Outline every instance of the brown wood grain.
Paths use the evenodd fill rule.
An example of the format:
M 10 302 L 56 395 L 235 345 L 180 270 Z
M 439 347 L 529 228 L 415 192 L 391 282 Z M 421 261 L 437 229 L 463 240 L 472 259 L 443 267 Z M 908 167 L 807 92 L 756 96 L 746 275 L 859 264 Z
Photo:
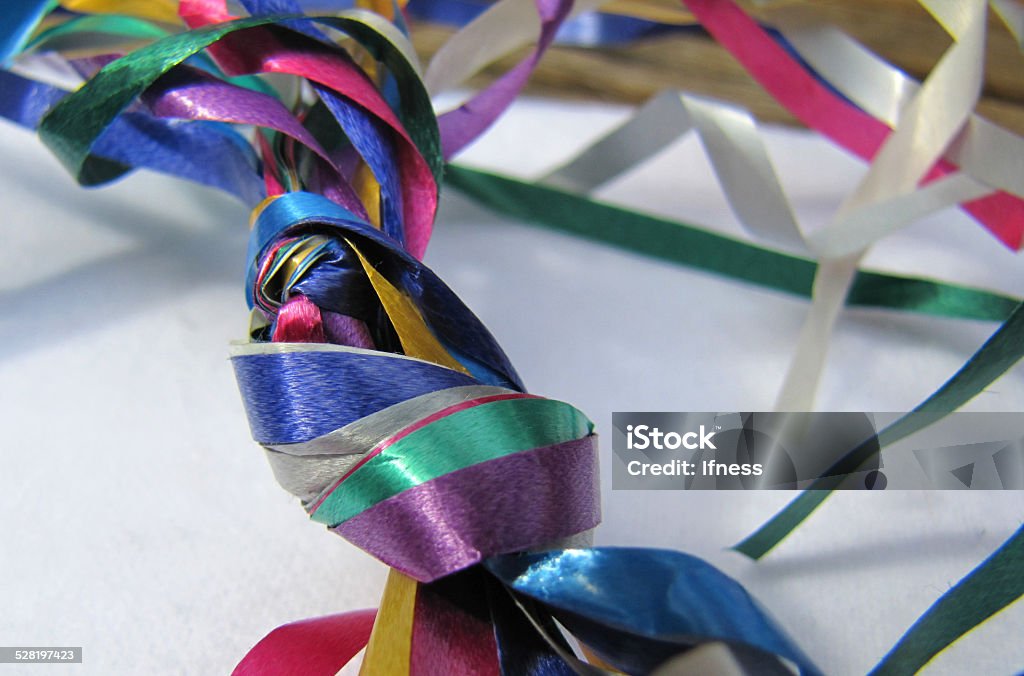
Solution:
M 743 105 L 762 121 L 792 124 L 797 122 L 752 80 L 730 54 L 705 35 L 675 34 L 641 41 L 622 47 L 591 49 L 556 45 L 545 55 L 530 81 L 528 93 L 557 97 L 641 103 L 664 89 L 678 89 Z M 747 6 L 760 21 L 770 26 L 774 13 L 800 11 L 810 21 L 821 21 L 836 26 L 918 80 L 926 76 L 952 42 L 941 26 L 914 0 L 816 0 L 812 2 L 781 2 Z M 1024 134 L 1024 56 L 999 18 L 992 12 L 989 18 L 984 92 L 977 111 L 983 116 L 1019 134 Z M 416 48 L 426 60 L 454 32 L 453 28 L 419 23 L 413 29 Z M 518 61 L 527 49 L 499 60 L 468 83 L 472 86 L 481 87 Z M 642 0 L 648 10 L 680 6 L 660 0 Z

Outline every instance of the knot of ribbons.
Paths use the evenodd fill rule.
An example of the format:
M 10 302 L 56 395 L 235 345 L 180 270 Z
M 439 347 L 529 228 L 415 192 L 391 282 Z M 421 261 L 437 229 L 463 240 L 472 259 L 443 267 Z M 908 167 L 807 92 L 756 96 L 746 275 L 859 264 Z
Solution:
M 421 581 L 433 581 L 494 555 L 536 548 L 594 528 L 599 520 L 596 443 L 591 421 L 569 404 L 527 394 L 506 356 L 479 320 L 430 269 L 405 251 L 397 242 L 336 204 L 317 195 L 302 192 L 284 194 L 260 209 L 252 231 L 247 285 L 251 302 L 275 318 L 270 337 L 298 342 L 254 342 L 236 346 L 233 362 L 255 439 L 262 445 L 282 486 L 301 499 L 310 516 L 399 571 Z
M 250 17 L 234 18 L 222 0 L 160 2 L 159 25 L 150 24 L 156 4 L 108 0 L 74 0 L 55 15 L 55 26 L 32 40 L 34 50 L 65 34 L 98 32 L 103 39 L 85 56 L 68 62 L 87 82 L 74 93 L 0 70 L 0 114 L 36 130 L 81 184 L 96 185 L 145 166 L 222 189 L 256 206 L 248 251 L 246 297 L 255 319 L 248 342 L 234 346 L 232 359 L 254 437 L 264 448 L 276 476 L 314 518 L 393 568 L 376 620 L 364 613 L 288 625 L 269 635 L 240 663 L 238 673 L 270 673 L 284 663 L 308 673 L 333 673 L 366 643 L 367 621 L 374 623 L 364 662 L 369 673 L 603 673 L 597 665 L 642 674 L 704 642 L 724 642 L 748 656 L 755 653 L 779 670 L 783 658 L 811 675 L 817 668 L 737 583 L 695 556 L 662 550 L 574 547 L 600 520 L 593 424 L 571 405 L 530 395 L 487 328 L 421 260 L 430 236 L 445 158 L 475 138 L 510 103 L 569 11 L 569 0 L 537 0 L 541 29 L 537 49 L 491 87 L 437 120 L 403 26 L 361 9 L 308 18 L 292 0 L 241 0 Z M 53 3 L 24 1 L 26 30 L 1 43 L 0 56 L 10 56 Z M 154 42 L 123 56 L 107 48 L 125 33 Z M 258 76 L 271 73 L 297 76 L 297 93 L 283 94 Z M 562 628 L 590 648 L 585 664 L 565 639 Z M 316 638 L 311 650 L 299 650 L 295 635 Z M 179 19 L 189 30 L 167 32 Z
M 279 483 L 300 499 L 310 516 L 393 568 L 363 661 L 371 673 L 593 673 L 602 662 L 631 673 L 644 673 L 701 643 L 723 641 L 776 667 L 781 656 L 813 675 L 816 668 L 737 583 L 702 561 L 681 553 L 641 549 L 575 548 L 599 522 L 598 461 L 592 422 L 571 405 L 527 394 L 515 369 L 484 325 L 420 259 L 408 220 L 397 219 L 388 227 L 387 208 L 402 200 L 381 182 L 378 209 L 353 209 L 324 195 L 300 190 L 283 192 L 263 201 L 254 212 L 248 250 L 246 297 L 256 319 L 248 342 L 235 345 L 232 360 L 255 440 L 262 445 Z M 365 636 L 365 615 L 349 614 L 280 628 L 261 641 L 239 665 L 239 673 L 258 673 L 293 645 L 292 632 L 311 630 L 318 636 Z M 587 664 L 578 659 L 563 638 L 555 619 L 593 650 Z M 330 650 L 324 673 L 334 670 L 363 645 L 361 640 Z
M 235 345 L 232 360 L 255 440 L 263 446 L 279 483 L 300 499 L 310 516 L 401 573 L 390 577 L 365 660 L 383 673 L 493 673 L 599 673 L 576 658 L 561 637 L 554 618 L 592 649 L 591 662 L 605 660 L 628 673 L 644 673 L 697 644 L 721 639 L 777 668 L 776 655 L 790 659 L 809 675 L 817 670 L 736 583 L 699 559 L 675 552 L 637 549 L 572 548 L 599 522 L 598 463 L 593 423 L 567 403 L 527 394 L 514 368 L 483 324 L 435 274 L 395 240 L 336 203 L 308 192 L 290 192 L 265 202 L 256 211 L 250 238 L 246 286 L 249 302 L 269 323 L 254 323 L 251 341 Z M 258 670 L 276 643 L 273 632 L 241 664 Z

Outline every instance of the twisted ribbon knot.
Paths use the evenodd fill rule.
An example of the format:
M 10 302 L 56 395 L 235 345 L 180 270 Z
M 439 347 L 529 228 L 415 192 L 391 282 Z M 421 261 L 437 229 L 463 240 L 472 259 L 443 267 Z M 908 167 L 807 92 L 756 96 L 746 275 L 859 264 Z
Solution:
M 570 11 L 570 0 L 545 0 L 497 2 L 435 57 L 425 76 L 406 37 L 399 2 L 363 0 L 392 20 L 358 9 L 312 18 L 296 0 L 239 0 L 249 17 L 234 18 L 224 0 L 18 0 L 0 28 L 0 57 L 73 45 L 93 56 L 68 62 L 89 81 L 73 93 L 0 69 L 0 115 L 35 129 L 80 183 L 96 186 L 143 166 L 224 189 L 250 204 L 274 194 L 258 211 L 250 248 L 247 294 L 262 323 L 233 357 L 254 436 L 264 446 L 279 481 L 302 501 L 311 516 L 402 572 L 390 575 L 378 614 L 361 612 L 296 623 L 271 632 L 240 664 L 236 673 L 334 673 L 366 644 L 365 673 L 596 673 L 602 660 L 626 673 L 675 672 L 678 656 L 705 642 L 728 643 L 756 673 L 821 673 L 737 582 L 694 556 L 652 549 L 577 548 L 521 553 L 584 532 L 597 524 L 595 436 L 590 421 L 568 404 L 528 395 L 507 358 L 481 323 L 420 260 L 430 238 L 444 162 L 485 130 L 517 94 Z M 922 0 L 956 42 L 910 101 L 915 84 L 848 41 L 836 61 L 815 37 L 782 25 L 783 35 L 815 67 L 812 72 L 730 1 L 685 0 L 689 9 L 791 113 L 874 165 L 825 238 L 811 248 L 829 261 L 825 265 L 598 203 L 550 187 L 586 192 L 681 133 L 649 108 L 535 186 L 456 167 L 447 174 L 451 182 L 507 213 L 779 290 L 816 297 L 810 336 L 827 334 L 843 299 L 938 314 L 1007 321 L 960 371 L 915 411 L 930 413 L 959 407 L 1017 362 L 1024 310 L 1015 298 L 923 280 L 865 273 L 853 284 L 860 248 L 942 200 L 957 202 L 1012 248 L 1020 244 L 1024 211 L 1012 173 L 982 150 L 1019 141 L 970 114 L 981 86 L 986 4 L 978 0 L 957 14 Z M 974 625 L 1019 597 L 1021 531 L 927 612 L 877 668 L 877 673 L 916 670 Z M 805 244 L 763 151 L 748 120 L 689 100 L 683 125 L 700 131 L 727 194 L 759 194 L 745 209 L 753 232 L 776 235 L 785 244 Z M 536 46 L 523 60 L 463 105 L 437 118 L 424 79 L 435 93 L 464 78 L 489 55 L 517 42 L 523 25 L 538 33 Z M 761 557 L 819 505 L 828 491 L 809 491 L 737 549 Z M 885 106 L 848 78 L 848 61 L 903 85 Z M 110 35 L 156 41 L 118 59 L 109 57 Z M 263 74 L 290 75 L 302 79 L 298 96 L 281 96 Z M 595 654 L 583 663 L 562 636 L 563 628 Z M 735 167 L 745 163 L 757 169 L 747 181 L 737 180 Z M 582 25 L 591 36 L 606 20 L 590 15 Z M 886 432 L 910 435 L 909 416 Z M 179 16 L 190 31 L 167 33 Z M 252 137 L 224 126 L 259 127 Z M 574 11 L 602 4 L 577 0 Z M 822 340 L 808 363 L 822 360 Z
M 420 581 L 433 581 L 498 554 L 534 549 L 593 529 L 599 521 L 596 440 L 591 421 L 567 403 L 529 395 L 492 335 L 444 283 L 396 241 L 325 197 L 295 191 L 268 202 L 257 213 L 250 241 L 247 287 L 248 302 L 273 324 L 258 333 L 274 340 L 236 345 L 233 362 L 255 439 L 264 447 L 279 483 L 300 499 L 312 517 L 392 567 Z

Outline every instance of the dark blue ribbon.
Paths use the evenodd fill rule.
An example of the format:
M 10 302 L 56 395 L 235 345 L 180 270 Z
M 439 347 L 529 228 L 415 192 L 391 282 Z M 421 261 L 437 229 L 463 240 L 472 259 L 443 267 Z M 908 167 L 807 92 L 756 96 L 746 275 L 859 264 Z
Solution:
M 155 118 L 139 109 L 121 115 L 98 139 L 95 150 L 97 156 L 124 166 L 126 171 L 132 168 L 146 168 L 186 179 L 223 190 L 251 205 L 259 202 L 265 193 L 258 172 L 258 160 L 250 145 L 229 126 L 215 122 L 167 120 Z M 8 71 L 0 70 L 0 116 L 34 131 L 43 116 L 69 93 L 59 88 L 19 76 Z
M 254 439 L 263 444 L 295 443 L 308 441 L 390 406 L 427 393 L 447 388 L 477 384 L 474 379 L 460 372 L 425 362 L 383 353 L 317 350 L 313 351 L 273 352 L 235 356 L 232 361 Z
M 266 206 L 258 217 L 250 239 L 246 289 L 250 307 L 258 262 L 266 249 L 276 238 L 297 234 L 317 233 L 352 240 L 380 273 L 410 298 L 420 311 L 427 325 L 440 342 L 460 361 L 480 383 L 524 390 L 522 383 L 508 359 L 489 331 L 449 287 L 426 266 L 408 253 L 392 238 L 360 220 L 344 208 L 319 195 L 302 192 L 284 194 Z M 340 275 L 332 286 L 341 294 L 344 279 Z M 328 274 L 331 269 L 315 266 L 310 274 Z M 320 280 L 327 290 L 332 287 L 330 280 Z
M 395 159 L 396 149 L 389 131 L 361 108 L 323 86 L 314 84 L 314 88 L 322 101 L 335 118 L 353 146 L 370 168 L 381 187 L 382 230 L 404 246 L 405 238 L 402 216 L 402 198 L 398 167 Z

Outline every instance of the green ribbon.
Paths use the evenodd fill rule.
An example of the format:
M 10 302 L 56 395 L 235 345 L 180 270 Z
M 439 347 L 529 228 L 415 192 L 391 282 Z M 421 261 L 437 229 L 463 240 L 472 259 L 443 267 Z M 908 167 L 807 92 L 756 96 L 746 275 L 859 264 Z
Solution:
M 579 410 L 563 402 L 538 398 L 514 398 L 485 403 L 457 411 L 430 423 L 393 443 L 371 458 L 330 494 L 311 516 L 313 520 L 333 527 L 355 516 L 378 503 L 409 489 L 460 469 L 515 453 L 579 439 L 592 433 L 594 425 Z
M 579 195 L 494 174 L 450 165 L 445 176 L 449 185 L 501 214 L 666 260 L 800 296 L 810 297 L 816 268 L 815 261 L 772 251 L 680 223 L 604 204 Z M 878 447 L 885 447 L 929 425 L 969 401 L 1024 357 L 1024 305 L 1019 300 L 982 290 L 928 280 L 859 271 L 847 300 L 848 305 L 899 309 L 937 316 L 1003 321 L 1002 325 L 954 376 L 916 408 L 878 434 Z M 913 673 L 948 645 L 1024 593 L 1024 577 L 1021 573 L 1024 534 L 1020 531 L 1005 546 L 944 596 L 919 620 L 874 671 L 879 675 Z M 785 538 L 825 500 L 848 473 L 853 472 L 876 452 L 869 442 L 852 451 L 765 525 L 734 548 L 758 560 Z
M 60 40 L 82 35 L 100 34 L 124 37 L 139 40 L 160 40 L 171 34 L 165 29 L 150 21 L 131 16 L 102 14 L 79 16 L 41 32 L 25 47 L 25 51 L 33 50 L 44 51 L 58 51 L 64 48 Z M 255 76 L 226 77 L 214 61 L 204 54 L 194 55 L 204 69 L 231 83 L 276 97 L 277 93 L 272 87 Z
M 870 676 L 896 676 L 915 673 L 937 655 L 963 635 L 1024 595 L 1024 527 L 1022 527 L 993 554 L 942 596 L 923 614 L 873 670 Z
M 1010 317 L 965 364 L 955 375 L 912 411 L 881 431 L 878 436 L 878 447 L 882 448 L 920 430 L 960 407 L 982 391 L 1024 357 L 1024 303 L 1018 305 Z M 777 545 L 801 523 L 828 497 L 845 476 L 836 475 L 820 478 L 763 526 L 733 548 L 753 559 L 759 559 Z M 853 472 L 874 454 L 870 444 L 864 444 L 856 448 L 841 461 L 841 472 Z
M 187 32 L 166 37 L 108 64 L 81 88 L 65 98 L 44 117 L 39 128 L 40 137 L 82 185 L 95 185 L 115 179 L 130 169 L 121 164 L 90 155 L 90 149 L 96 140 L 121 112 L 163 74 L 233 32 L 305 17 L 294 16 L 248 18 L 205 26 Z M 397 113 L 411 138 L 423 155 L 439 184 L 443 164 L 437 127 L 428 95 L 416 73 L 395 45 L 371 27 L 357 20 L 338 17 L 324 17 L 312 19 L 350 35 L 390 69 L 397 79 L 402 96 Z
M 448 165 L 445 176 L 447 185 L 503 215 L 610 244 L 632 251 L 802 297 L 810 297 L 817 266 L 812 260 L 770 250 L 679 222 L 639 213 L 557 189 L 456 165 Z M 1000 321 L 1007 318 L 1019 301 L 993 292 L 924 279 L 862 271 L 858 273 L 847 300 L 847 305 L 907 310 L 935 316 Z

